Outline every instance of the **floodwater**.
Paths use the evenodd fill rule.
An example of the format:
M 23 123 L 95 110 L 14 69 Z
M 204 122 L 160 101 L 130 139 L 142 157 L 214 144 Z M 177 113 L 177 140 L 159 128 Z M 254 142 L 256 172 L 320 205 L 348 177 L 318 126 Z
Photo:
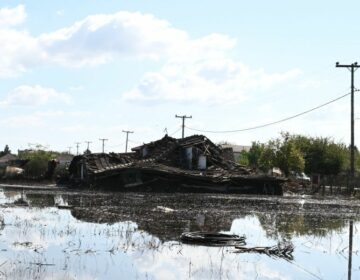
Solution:
M 200 194 L 103 193 L 58 190 L 54 191 L 29 189 L 0 188 L 0 279 L 350 279 L 360 279 L 360 261 L 359 250 L 360 244 L 359 223 L 360 200 L 301 197 L 278 197 Z M 290 241 L 295 247 L 292 260 L 256 253 L 239 253 L 234 247 L 213 247 L 182 244 L 179 240 L 180 234 L 188 231 L 213 231 L 246 235 L 247 246 L 271 246 L 283 241 Z M 353 233 L 351 255 L 349 249 L 350 227 Z

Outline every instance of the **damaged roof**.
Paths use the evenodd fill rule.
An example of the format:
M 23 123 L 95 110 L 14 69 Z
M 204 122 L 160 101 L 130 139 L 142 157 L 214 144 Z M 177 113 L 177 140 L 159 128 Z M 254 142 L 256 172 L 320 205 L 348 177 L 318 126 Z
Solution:
M 106 154 L 102 153 L 76 156 L 72 162 L 69 168 L 70 173 L 76 169 L 76 164 L 79 160 L 83 161 L 89 174 L 113 173 L 117 170 L 130 167 L 146 168 L 147 167 L 161 166 L 162 169 L 177 168 L 173 163 L 179 156 L 178 150 L 182 148 L 195 147 L 201 154 L 205 155 L 210 167 L 205 171 L 211 173 L 216 171 L 220 173 L 233 172 L 240 174 L 251 174 L 250 170 L 232 161 L 225 159 L 222 154 L 222 148 L 211 141 L 204 135 L 194 135 L 181 139 L 177 139 L 166 135 L 162 138 L 154 142 L 147 143 L 132 149 L 133 153 L 114 153 Z M 141 151 L 146 148 L 147 154 L 143 155 Z

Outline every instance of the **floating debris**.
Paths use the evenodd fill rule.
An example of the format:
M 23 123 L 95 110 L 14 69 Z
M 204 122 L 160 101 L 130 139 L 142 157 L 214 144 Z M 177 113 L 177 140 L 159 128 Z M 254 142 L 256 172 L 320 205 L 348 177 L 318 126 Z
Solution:
M 13 202 L 14 205 L 21 206 L 29 206 L 28 202 L 21 197 L 21 198 L 18 199 Z
M 157 206 L 157 207 L 152 210 L 155 211 L 160 211 L 166 213 L 170 213 L 175 211 L 174 209 L 162 206 Z
M 18 246 L 30 248 L 34 245 L 32 244 L 34 243 L 27 241 L 23 242 L 15 242 L 14 241 L 13 246 L 17 246 L 16 247 Z
M 246 245 L 245 238 L 245 236 L 241 236 L 230 234 L 219 233 L 205 232 L 186 232 L 188 233 L 183 233 L 180 238 L 182 242 L 190 244 L 193 244 L 209 246 L 223 246 Z
M 281 242 L 277 244 L 278 245 L 267 247 L 251 247 L 235 246 L 236 250 L 237 249 L 236 253 L 246 253 L 253 252 L 263 254 L 265 254 L 269 256 L 272 256 L 289 260 L 293 260 L 293 258 L 292 254 L 294 250 L 294 245 L 290 242 Z
M 72 209 L 75 207 L 71 205 L 57 205 L 55 206 L 59 209 Z

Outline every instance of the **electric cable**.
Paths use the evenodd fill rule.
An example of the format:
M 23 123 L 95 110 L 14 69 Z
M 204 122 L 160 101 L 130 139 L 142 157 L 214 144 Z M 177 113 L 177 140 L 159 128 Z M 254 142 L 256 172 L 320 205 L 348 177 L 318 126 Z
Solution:
M 231 133 L 240 132 L 258 129 L 284 122 L 293 119 L 311 112 L 326 106 L 339 100 L 351 94 L 352 93 L 348 93 L 346 94 L 341 96 L 322 104 L 292 116 L 281 119 L 280 120 L 264 124 L 246 128 L 233 130 L 204 130 L 193 128 L 186 126 L 185 127 L 190 130 L 201 132 L 210 133 Z
M 181 130 L 182 127 L 179 127 L 177 130 L 170 134 L 170 136 L 173 136 L 174 135 Z

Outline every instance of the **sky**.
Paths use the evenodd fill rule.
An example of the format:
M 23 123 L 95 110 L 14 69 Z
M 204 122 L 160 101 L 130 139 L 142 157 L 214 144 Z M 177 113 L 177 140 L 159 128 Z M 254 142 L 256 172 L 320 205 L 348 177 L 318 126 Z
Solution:
M 336 61 L 347 65 L 359 60 L 360 28 L 358 16 L 360 1 L 264 1 L 225 0 L 221 1 L 100 0 L 30 1 L 0 0 L 0 126 L 1 132 L 0 149 L 7 144 L 13 152 L 40 144 L 50 150 L 67 151 L 69 146 L 75 152 L 75 143 L 80 143 L 79 151 L 86 150 L 86 141 L 91 141 L 90 151 L 101 152 L 100 138 L 106 138 L 105 151 L 123 152 L 125 148 L 125 130 L 134 131 L 129 136 L 129 148 L 159 139 L 166 133 L 174 137 L 181 137 L 181 119 L 175 118 L 175 114 L 192 116 L 186 123 L 185 135 L 204 134 L 214 142 L 225 141 L 241 145 L 250 145 L 252 141 L 264 142 L 277 137 L 281 131 L 312 136 L 332 137 L 336 141 L 348 144 L 350 140 L 350 95 L 327 106 L 292 120 L 263 128 L 234 133 L 203 133 L 191 129 L 211 131 L 237 130 L 257 126 L 292 116 L 327 102 L 350 92 L 350 72 L 344 68 L 335 68 Z M 359 97 L 355 94 L 355 117 L 360 119 Z M 360 72 L 355 72 L 355 87 L 360 88 Z M 355 121 L 355 145 L 360 136 L 357 130 L 359 124 Z

